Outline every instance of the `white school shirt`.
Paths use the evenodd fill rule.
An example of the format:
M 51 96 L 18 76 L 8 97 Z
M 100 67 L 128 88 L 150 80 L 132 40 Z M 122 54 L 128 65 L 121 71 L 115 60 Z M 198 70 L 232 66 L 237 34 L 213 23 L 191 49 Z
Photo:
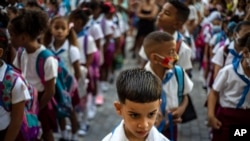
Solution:
M 173 75 L 170 80 L 166 83 L 162 85 L 162 88 L 167 95 L 167 99 L 166 110 L 168 110 L 174 108 L 179 107 L 178 94 L 178 83 L 176 78 L 175 75 Z M 188 76 L 184 70 L 184 90 L 183 94 L 185 95 L 191 92 L 193 87 L 193 83 Z M 156 75 L 152 69 L 150 65 L 150 62 L 148 62 L 145 67 L 145 70 L 149 71 L 155 75 Z M 163 77 L 165 77 L 167 73 L 171 73 L 173 72 L 172 69 L 167 71 L 166 70 L 165 76 Z
M 95 40 L 101 39 L 104 38 L 103 32 L 99 23 L 98 25 L 93 19 L 94 18 L 90 18 L 90 19 L 84 28 L 87 28 L 87 34 L 92 36 L 94 39 Z
M 93 53 L 97 51 L 97 48 L 93 37 L 89 35 L 87 37 L 88 44 L 87 42 L 87 53 L 85 53 L 84 44 L 84 42 L 85 36 L 78 37 L 77 41 L 78 39 L 78 41 L 80 53 L 80 63 L 82 64 L 86 64 L 86 54 L 88 55 Z
M 113 29 L 113 25 L 112 20 L 107 20 L 104 15 L 105 14 L 101 14 L 96 20 L 93 20 L 100 25 L 103 32 L 104 37 L 105 36 L 113 34 L 114 30 Z
M 42 92 L 44 91 L 44 87 L 41 81 L 39 75 L 38 77 L 36 66 L 37 58 L 40 52 L 46 49 L 44 45 L 42 45 L 33 53 L 27 53 L 25 49 L 21 57 L 21 64 L 19 64 L 18 57 L 16 56 L 13 62 L 13 65 L 21 70 L 23 75 L 30 83 L 32 85 L 39 91 L 37 92 Z M 46 60 L 44 65 L 45 81 L 48 81 L 52 79 L 57 77 L 58 69 L 58 61 L 53 57 L 48 57 Z
M 218 74 L 213 84 L 213 89 L 218 92 L 219 92 L 219 100 L 220 104 L 222 107 L 231 108 L 236 108 L 239 101 L 241 97 L 243 90 L 246 85 L 246 84 L 235 72 L 232 64 L 230 64 L 221 69 Z M 248 94 L 246 97 L 245 101 L 242 106 L 241 108 L 245 109 L 245 108 L 249 109 L 250 107 L 250 92 L 248 92 Z M 241 64 L 239 64 L 239 66 L 237 70 L 239 74 L 241 74 L 245 76 L 249 80 L 250 78 L 245 75 Z
M 120 124 L 115 128 L 113 132 L 110 133 L 103 138 L 102 141 L 129 141 L 127 137 L 126 136 L 124 129 L 124 120 L 122 120 Z M 170 141 L 156 129 L 157 128 L 153 126 L 150 130 L 148 134 L 148 137 L 144 140 L 147 141 Z
M 119 28 L 122 34 L 125 33 L 126 33 L 127 30 L 128 32 L 129 27 L 128 23 L 123 16 L 127 16 L 127 15 L 120 12 L 115 13 L 117 14 L 119 23 Z
M 211 61 L 213 61 L 211 62 L 217 65 L 222 66 L 223 66 L 224 60 L 224 47 L 220 47 L 222 48 L 219 48 L 213 57 Z M 233 60 L 234 57 L 229 51 L 228 54 L 226 58 L 225 65 L 231 64 Z M 234 41 L 233 41 L 229 44 L 228 49 L 234 49 Z
M 187 70 L 192 68 L 192 60 L 191 62 L 192 54 L 192 49 L 183 41 L 182 40 L 180 47 L 179 54 L 178 52 L 179 58 L 178 62 L 177 60 L 177 65 L 181 66 L 184 70 Z M 142 46 L 139 52 L 140 57 L 142 57 L 142 59 L 147 60 L 148 60 L 148 59 L 144 50 L 144 47 Z M 175 41 L 177 40 L 178 36 L 178 32 L 175 32 L 173 36 Z
M 71 74 L 74 74 L 74 70 L 73 63 L 77 62 L 75 61 L 80 61 L 80 53 L 79 48 L 73 45 L 70 45 L 69 41 L 67 40 L 66 39 L 62 46 L 58 49 L 56 50 L 52 42 L 49 47 L 50 47 L 50 48 L 56 55 L 58 57 L 62 60 L 66 67 L 70 70 Z M 59 53 L 60 52 L 62 53 Z
M 215 45 L 212 51 L 213 54 L 217 54 L 216 53 L 219 49 L 220 47 L 225 46 L 230 44 L 230 42 L 229 38 L 227 38 L 222 46 L 220 42 Z
M 119 20 L 117 16 L 113 16 L 113 19 L 111 20 L 112 24 L 112 28 L 114 32 L 113 33 L 113 38 L 117 38 L 121 37 L 122 32 L 121 31 L 119 27 Z M 116 23 L 114 22 L 118 22 L 118 26 Z
M 18 103 L 22 101 L 26 101 L 30 99 L 31 99 L 31 97 L 30 95 L 27 87 L 21 78 L 17 78 L 16 82 L 15 83 L 11 92 L 11 103 L 14 104 Z M 4 130 L 5 129 L 9 126 L 11 119 L 10 112 L 6 111 L 0 104 L 0 131 Z M 0 81 L 2 82 L 4 78 L 5 73 L 7 68 L 7 66 L 4 62 L 3 64 L 0 68 Z

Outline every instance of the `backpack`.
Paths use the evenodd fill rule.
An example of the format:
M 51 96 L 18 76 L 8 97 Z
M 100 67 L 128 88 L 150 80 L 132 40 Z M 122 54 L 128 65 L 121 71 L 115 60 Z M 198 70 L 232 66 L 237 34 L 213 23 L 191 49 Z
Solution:
M 184 74 L 183 69 L 179 66 L 175 65 L 173 69 L 174 70 L 174 74 L 177 80 L 178 86 L 178 93 L 177 91 L 178 96 L 178 100 L 179 104 L 182 102 L 184 89 Z M 163 116 L 166 116 L 165 110 L 166 104 L 166 97 L 165 93 L 162 93 L 161 95 L 162 103 L 160 107 L 162 112 Z M 159 131 L 162 132 L 165 126 L 166 121 L 164 120 L 162 121 L 161 122 L 158 128 Z
M 206 45 L 205 41 L 205 37 L 204 33 L 203 33 L 206 27 L 210 28 L 209 29 L 209 34 L 212 34 L 212 28 L 210 24 L 206 24 L 202 26 L 201 29 L 201 30 L 198 35 L 196 39 L 195 40 L 195 45 L 197 48 L 201 48 L 205 47 L 205 43 Z
M 58 75 L 56 79 L 54 100 L 53 98 L 52 101 L 54 105 L 54 109 L 55 107 L 57 117 L 60 118 L 69 117 L 72 109 L 71 97 L 77 89 L 77 83 L 74 76 L 72 76 L 63 63 L 60 59 L 57 58 L 58 62 Z M 44 69 L 45 62 L 48 57 L 53 56 L 56 58 L 55 56 L 50 50 L 46 49 L 39 53 L 38 58 L 37 56 L 36 70 L 43 84 L 45 84 L 45 80 Z
M 37 73 L 40 78 L 43 85 L 45 85 L 45 77 L 44 66 L 47 58 L 51 56 L 55 57 L 58 61 L 58 74 L 56 78 L 55 90 L 55 94 L 53 98 L 52 97 L 52 102 L 56 112 L 56 116 L 59 118 L 69 117 L 72 107 L 71 99 L 71 95 L 73 95 L 77 88 L 77 83 L 75 79 L 66 68 L 62 61 L 55 56 L 50 50 L 46 49 L 39 53 L 36 62 L 36 69 Z M 22 52 L 25 50 L 23 48 L 19 48 L 18 51 L 18 56 L 19 64 L 20 64 Z
M 26 141 L 29 141 L 36 140 L 38 136 L 39 132 L 39 121 L 37 116 L 38 112 L 38 93 L 36 89 L 26 81 L 19 71 L 15 69 L 9 65 L 7 65 L 7 69 L 5 73 L 4 78 L 2 82 L 0 82 L 0 87 L 5 89 L 0 89 L 0 105 L 2 105 L 5 110 L 9 112 L 11 111 L 11 92 L 18 78 L 21 78 L 27 87 L 31 98 L 30 100 L 25 102 L 25 106 L 23 120 L 20 130 L 22 134 Z
M 178 85 L 178 89 L 177 93 L 178 97 L 178 101 L 179 105 L 181 104 L 183 100 L 184 86 L 184 72 L 182 68 L 180 66 L 176 65 L 175 64 L 173 71 L 174 69 L 174 74 L 176 78 Z M 188 122 L 197 118 L 197 117 L 193 104 L 189 95 L 187 95 L 188 97 L 188 101 L 189 101 L 187 106 L 181 118 L 182 118 L 182 123 L 184 123 Z M 173 119 L 172 114 L 170 114 L 166 115 L 165 111 L 166 103 L 166 98 L 165 93 L 162 93 L 161 99 L 162 97 L 162 103 L 160 107 L 163 114 L 163 116 L 168 116 L 169 124 L 170 129 L 171 139 L 173 139 L 173 134 L 174 130 Z M 165 127 L 166 122 L 165 118 L 164 120 L 162 120 L 158 128 L 157 127 L 158 131 L 163 132 L 164 127 Z

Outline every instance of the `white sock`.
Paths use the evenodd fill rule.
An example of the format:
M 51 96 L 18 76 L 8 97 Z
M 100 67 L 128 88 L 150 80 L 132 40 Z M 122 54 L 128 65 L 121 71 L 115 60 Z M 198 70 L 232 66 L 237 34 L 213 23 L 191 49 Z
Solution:
M 77 141 L 78 140 L 78 136 L 76 132 L 75 134 L 72 134 L 72 140 Z
M 63 139 L 67 139 L 67 132 L 68 131 L 64 130 L 62 132 L 61 130 L 61 135 Z

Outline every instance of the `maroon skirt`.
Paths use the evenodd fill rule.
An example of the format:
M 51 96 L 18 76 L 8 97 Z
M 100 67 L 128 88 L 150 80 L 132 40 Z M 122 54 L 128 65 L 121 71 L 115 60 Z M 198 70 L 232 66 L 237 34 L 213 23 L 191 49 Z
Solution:
M 212 132 L 213 136 L 212 141 L 229 141 L 230 133 L 230 128 L 232 128 L 234 126 L 241 126 L 250 125 L 250 109 L 244 110 L 246 109 L 244 109 L 224 108 L 220 106 L 217 111 L 216 116 L 218 119 L 218 120 L 222 122 L 222 124 L 221 128 L 217 130 L 213 129 Z

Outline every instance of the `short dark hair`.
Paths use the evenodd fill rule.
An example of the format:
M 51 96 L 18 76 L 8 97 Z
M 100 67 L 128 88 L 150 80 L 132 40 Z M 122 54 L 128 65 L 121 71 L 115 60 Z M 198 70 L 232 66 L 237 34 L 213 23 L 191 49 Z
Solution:
M 238 39 L 238 44 L 240 48 L 242 48 L 247 47 L 250 51 L 250 32 L 247 33 L 243 36 Z
M 159 78 L 150 72 L 140 68 L 136 68 L 127 70 L 121 72 L 118 77 L 116 82 L 116 86 L 119 100 L 122 104 L 125 104 L 126 99 L 134 102 L 143 103 L 147 103 L 155 101 L 161 98 L 161 82 Z
M 0 58 L 3 59 L 5 61 L 7 61 L 7 57 L 10 55 L 7 55 L 9 45 L 8 40 L 8 38 L 5 31 L 1 29 L 0 30 L 0 48 L 4 49 L 3 50 L 3 56 Z
M 27 33 L 28 34 L 30 38 L 35 39 L 45 31 L 46 31 L 48 24 L 48 17 L 46 13 L 40 10 L 25 10 L 23 14 L 21 14 L 16 17 L 10 22 L 11 28 L 13 28 L 13 32 L 17 34 Z
M 250 26 L 250 21 L 242 21 L 240 22 L 236 25 L 236 26 L 234 30 L 236 31 L 234 32 L 239 32 L 241 30 L 242 26 Z
M 172 35 L 166 32 L 157 31 L 153 31 L 155 32 L 152 32 L 145 37 L 143 43 L 144 50 L 147 56 L 151 53 L 150 52 L 154 51 L 157 48 L 152 48 L 152 46 L 158 44 L 163 44 L 161 43 L 166 42 L 173 41 L 174 39 Z
M 189 16 L 190 10 L 184 3 L 178 0 L 169 0 L 168 2 L 174 6 L 177 10 L 177 14 L 176 16 L 177 20 L 182 21 L 180 22 L 185 23 L 187 20 Z

